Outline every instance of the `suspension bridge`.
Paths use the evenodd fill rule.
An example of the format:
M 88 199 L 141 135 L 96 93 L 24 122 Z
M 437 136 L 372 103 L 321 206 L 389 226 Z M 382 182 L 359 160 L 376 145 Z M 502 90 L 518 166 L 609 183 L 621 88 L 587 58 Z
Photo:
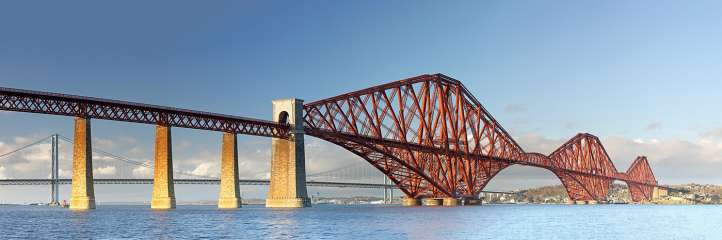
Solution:
M 48 170 L 50 178 L 16 178 L 0 179 L 0 185 L 51 185 L 51 204 L 59 204 L 59 185 L 71 184 L 73 180 L 65 176 L 61 176 L 58 172 L 69 172 L 70 164 L 62 164 L 59 155 L 61 143 L 73 144 L 72 139 L 58 134 L 52 135 L 30 143 L 0 155 L 1 159 L 23 154 L 23 151 L 47 152 L 50 164 Z M 144 170 L 150 170 L 153 166 L 148 163 L 134 160 L 96 148 L 92 148 L 96 162 L 104 158 L 103 165 L 96 167 L 96 175 L 99 175 L 94 180 L 94 184 L 153 184 L 153 179 L 146 175 Z M 308 185 L 320 187 L 355 188 L 384 189 L 388 194 L 383 200 L 390 202 L 392 189 L 397 188 L 392 184 L 353 182 L 340 182 L 339 179 L 363 179 L 369 182 L 384 178 L 383 174 L 374 171 L 367 166 L 358 163 L 345 166 L 340 168 L 309 175 Z M 188 171 L 175 170 L 174 175 L 179 177 L 174 179 L 174 184 L 220 185 L 220 179 L 214 176 L 193 174 Z M 239 185 L 269 185 L 271 180 L 265 179 L 239 179 Z M 98 174 L 98 169 L 112 169 L 111 173 Z
M 405 195 L 404 206 L 417 206 L 423 198 L 426 205 L 457 206 L 461 201 L 476 202 L 490 180 L 508 166 L 517 164 L 547 169 L 556 175 L 567 190 L 568 197 L 573 202 L 590 204 L 605 202 L 612 182 L 618 180 L 627 183 L 634 202 L 648 201 L 668 189 L 658 184 L 646 157 L 640 155 L 625 172 L 618 171 L 601 142 L 595 135 L 580 133 L 548 155 L 525 151 L 492 116 L 460 81 L 442 74 L 426 74 L 368 88 L 305 104 L 301 99 L 273 100 L 273 117 L 271 121 L 199 111 L 105 99 L 0 87 L 0 110 L 68 116 L 75 117 L 73 151 L 71 209 L 95 209 L 93 153 L 91 143 L 91 119 L 100 119 L 156 125 L 155 155 L 153 167 L 153 191 L 151 207 L 157 209 L 175 208 L 174 173 L 172 157 L 171 128 L 177 127 L 222 132 L 222 140 L 219 208 L 236 208 L 240 205 L 237 151 L 237 134 L 271 137 L 271 172 L 266 207 L 310 207 L 306 187 L 308 183 L 305 162 L 304 136 L 309 135 L 335 144 L 362 158 L 386 177 Z
M 22 155 L 24 151 L 47 153 L 50 164 L 48 171 L 51 178 L 16 178 L 18 177 L 0 179 L 0 185 L 51 185 L 50 204 L 55 205 L 60 203 L 60 196 L 59 185 L 71 185 L 73 180 L 65 176 L 61 176 L 58 172 L 68 172 L 69 164 L 61 164 L 60 154 L 60 147 L 62 143 L 73 145 L 72 139 L 58 134 L 53 134 L 4 153 L 0 154 L 0 159 L 11 158 L 15 155 Z M 363 163 L 353 163 L 341 167 L 307 175 L 307 186 L 318 187 L 373 189 L 384 189 L 384 203 L 391 204 L 393 197 L 393 190 L 398 188 L 394 185 L 389 183 L 383 174 Z M 152 169 L 152 165 L 148 163 L 131 159 L 96 148 L 92 148 L 93 153 L 97 156 L 94 160 L 105 159 L 104 164 L 96 169 L 112 169 L 112 174 L 101 174 L 94 179 L 94 184 L 153 184 L 153 179 L 143 174 L 138 174 L 138 169 Z M 180 177 L 173 180 L 174 184 L 210 185 L 220 185 L 220 179 L 215 176 L 194 174 L 188 171 L 175 170 L 174 175 Z M 269 185 L 270 179 L 239 179 L 239 184 L 252 186 Z M 516 192 L 485 191 L 486 194 L 493 194 L 514 195 Z M 369 183 L 382 181 L 385 183 Z

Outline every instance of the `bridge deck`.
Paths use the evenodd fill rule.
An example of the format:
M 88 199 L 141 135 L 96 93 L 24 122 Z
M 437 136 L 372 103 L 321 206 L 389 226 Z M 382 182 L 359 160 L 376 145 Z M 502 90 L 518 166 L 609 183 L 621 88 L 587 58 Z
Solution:
M 271 121 L 221 114 L 145 104 L 106 99 L 27 90 L 0 87 L 0 110 L 70 116 L 86 117 L 100 119 L 151 124 L 162 124 L 177 127 L 236 133 L 240 134 L 284 138 L 288 136 L 289 126 L 285 124 L 279 124 Z

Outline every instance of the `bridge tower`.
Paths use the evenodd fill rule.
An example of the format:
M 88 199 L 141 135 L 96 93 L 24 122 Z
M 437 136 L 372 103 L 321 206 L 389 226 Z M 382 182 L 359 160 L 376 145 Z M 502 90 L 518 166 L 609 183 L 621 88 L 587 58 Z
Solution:
M 76 210 L 80 210 L 95 209 L 95 203 L 93 181 L 92 152 L 91 137 L 91 127 L 90 118 L 86 117 L 76 117 L 75 120 L 73 156 L 72 190 L 70 204 L 70 208 Z
M 51 198 L 50 205 L 56 206 L 60 205 L 59 192 L 59 155 L 58 148 L 58 134 L 53 134 L 51 137 Z
M 291 136 L 287 139 L 279 138 L 272 138 L 271 174 L 270 185 L 268 195 L 266 202 L 266 207 L 273 208 L 293 208 L 310 207 L 311 203 L 307 195 L 305 167 L 304 134 L 303 100 L 297 99 L 273 100 L 273 121 L 284 124 L 290 124 L 291 128 L 290 132 Z
M 153 190 L 152 194 L 151 205 L 151 209 L 172 209 L 176 207 L 176 201 L 174 191 L 173 175 L 172 152 L 171 127 L 166 125 L 165 123 L 156 124 L 155 154 Z
M 240 208 L 242 205 L 240 194 L 239 181 L 237 137 L 235 133 L 224 132 L 223 134 L 221 152 L 221 171 L 220 188 L 218 204 L 218 208 L 225 209 L 231 209 Z

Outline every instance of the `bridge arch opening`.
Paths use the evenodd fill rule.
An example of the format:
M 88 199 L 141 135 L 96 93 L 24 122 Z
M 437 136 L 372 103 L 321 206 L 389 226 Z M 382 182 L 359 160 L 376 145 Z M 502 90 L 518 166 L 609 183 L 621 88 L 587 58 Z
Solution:
M 367 160 L 342 146 L 322 138 L 312 137 L 306 137 L 306 167 L 307 175 L 306 180 L 309 182 L 339 182 L 361 184 L 380 184 L 394 185 L 394 183 L 386 179 L 386 175 Z M 322 188 L 315 186 L 309 186 L 309 194 L 313 200 L 317 201 L 318 198 L 333 197 L 351 198 L 360 197 L 372 197 L 378 200 L 385 196 L 383 188 Z M 400 189 L 388 188 L 388 200 L 391 201 L 391 196 L 396 197 L 396 202 L 404 194 Z
M 629 203 L 633 202 L 632 199 L 632 194 L 630 191 L 631 186 L 627 182 L 619 180 L 614 180 L 611 185 L 608 197 L 608 201 L 611 203 Z
M 519 193 L 514 200 L 508 196 L 496 196 L 494 195 L 486 196 L 482 193 L 483 200 L 488 202 L 509 203 L 518 201 L 522 202 L 541 203 L 567 203 L 569 199 L 568 193 L 560 178 L 550 170 L 542 168 L 522 165 L 512 165 L 503 169 L 491 178 L 483 190 L 486 191 L 492 191 L 507 192 L 511 191 Z
M 279 114 L 278 119 L 278 123 L 284 124 L 288 124 L 288 119 L 289 115 L 288 112 L 284 111 L 281 111 Z

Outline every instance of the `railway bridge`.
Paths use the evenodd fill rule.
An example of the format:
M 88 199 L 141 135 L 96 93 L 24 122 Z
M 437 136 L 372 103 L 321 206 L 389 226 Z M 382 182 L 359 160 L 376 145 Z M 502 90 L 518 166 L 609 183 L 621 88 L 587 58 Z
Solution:
M 0 110 L 69 116 L 75 118 L 73 150 L 71 209 L 94 209 L 95 204 L 91 138 L 91 119 L 99 119 L 156 125 L 155 151 L 151 207 L 155 209 L 175 208 L 171 129 L 177 127 L 222 132 L 222 143 L 219 208 L 236 208 L 240 206 L 237 139 L 238 134 L 268 137 L 272 139 L 271 175 L 266 207 L 310 207 L 306 186 L 304 135 L 310 135 L 338 145 L 364 159 L 385 175 L 406 195 L 404 206 L 420 205 L 423 198 L 428 205 L 457 206 L 462 200 L 474 204 L 487 183 L 504 168 L 516 164 L 545 168 L 555 174 L 566 188 L 570 200 L 579 203 L 605 202 L 611 183 L 616 180 L 627 182 L 633 201 L 649 201 L 660 187 L 645 156 L 638 157 L 625 173 L 618 171 L 598 138 L 590 134 L 580 133 L 550 154 L 526 152 L 467 89 L 460 81 L 441 74 L 428 74 L 401 80 L 309 103 L 299 99 L 273 100 L 273 117 L 271 121 L 221 114 L 98 98 L 7 88 L 0 88 Z

